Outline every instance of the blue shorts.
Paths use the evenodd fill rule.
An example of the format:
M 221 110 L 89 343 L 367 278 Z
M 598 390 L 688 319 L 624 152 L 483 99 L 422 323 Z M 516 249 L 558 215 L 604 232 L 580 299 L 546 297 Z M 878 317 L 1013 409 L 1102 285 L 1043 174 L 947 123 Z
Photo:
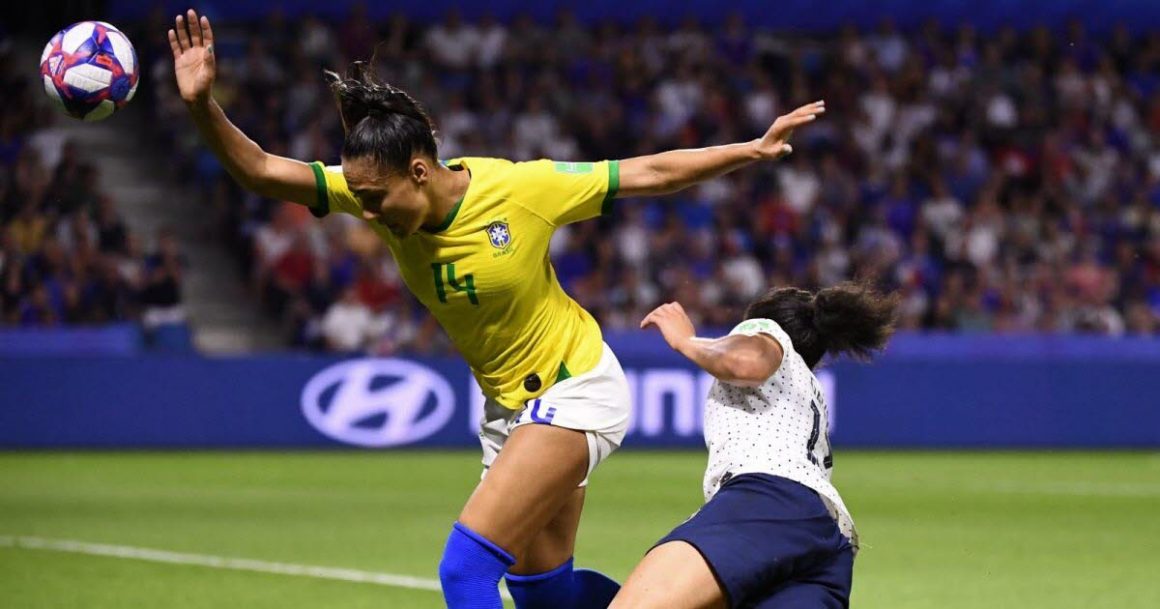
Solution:
M 766 474 L 742 474 L 728 481 L 701 510 L 659 542 L 684 541 L 697 549 L 707 562 L 726 595 L 729 607 L 759 609 L 846 609 L 849 604 L 853 567 L 853 550 L 820 498 L 812 489 L 791 480 Z

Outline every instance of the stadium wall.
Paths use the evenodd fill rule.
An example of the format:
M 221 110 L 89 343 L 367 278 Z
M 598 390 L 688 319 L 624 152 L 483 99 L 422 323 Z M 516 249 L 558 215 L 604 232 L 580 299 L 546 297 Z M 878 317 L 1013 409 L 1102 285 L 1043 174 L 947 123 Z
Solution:
M 474 447 L 483 398 L 463 362 L 452 358 L 348 359 L 286 355 L 228 358 L 171 355 L 65 356 L 57 355 L 9 356 L 0 359 L 0 448 L 201 448 Z M 832 406 L 831 437 L 837 446 L 887 448 L 1157 448 L 1160 438 L 1160 341 L 1071 337 L 900 336 L 885 356 L 870 366 L 842 362 L 820 372 Z M 655 335 L 629 334 L 608 336 L 632 381 L 635 415 L 627 447 L 700 447 L 701 402 L 712 380 L 673 354 Z
M 245 2 L 199 1 L 192 4 L 213 19 L 258 20 L 277 6 L 292 18 L 310 14 L 339 19 L 346 16 L 354 4 L 365 3 L 369 16 L 380 19 L 398 11 L 422 21 L 440 20 L 450 9 L 457 9 L 467 18 L 476 19 L 489 14 L 505 20 L 526 12 L 542 22 L 552 21 L 561 7 L 567 6 L 585 21 L 611 20 L 629 24 L 647 15 L 664 24 L 674 25 L 691 15 L 709 24 L 717 23 L 733 11 L 743 14 L 751 26 L 802 31 L 828 31 L 850 22 L 872 27 L 888 16 L 901 26 L 910 27 L 932 18 L 948 24 L 971 23 L 985 32 L 1009 24 L 1021 29 L 1041 24 L 1059 28 L 1072 18 L 1081 19 L 1089 31 L 1102 31 L 1122 22 L 1135 31 L 1144 31 L 1160 26 L 1160 3 L 1150 0 L 932 0 L 782 0 L 772 4 L 766 0 L 736 0 L 727 4 L 728 10 L 722 10 L 722 4 L 713 0 L 693 0 L 681 3 L 677 11 L 670 0 L 589 0 L 583 3 L 544 2 L 530 3 L 523 0 L 492 0 L 480 3 L 464 3 L 451 0 L 431 0 L 403 5 L 389 2 L 366 2 L 362 0 L 279 0 L 275 2 Z M 109 0 L 110 18 L 116 20 L 140 20 L 161 3 L 171 15 L 182 12 L 191 4 L 186 0 Z

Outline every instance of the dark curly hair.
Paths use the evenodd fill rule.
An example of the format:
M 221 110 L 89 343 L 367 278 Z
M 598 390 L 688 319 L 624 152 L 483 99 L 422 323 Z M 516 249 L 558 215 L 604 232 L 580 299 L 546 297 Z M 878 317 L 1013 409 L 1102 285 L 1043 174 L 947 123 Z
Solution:
M 866 360 L 883 348 L 893 332 L 897 317 L 898 297 L 880 294 L 862 283 L 844 283 L 813 293 L 793 287 L 773 288 L 748 306 L 745 318 L 766 318 L 777 322 L 790 338 L 796 351 L 810 368 L 814 368 L 825 354 L 845 354 L 855 359 Z
M 338 105 L 345 133 L 342 156 L 346 158 L 359 158 L 369 156 L 394 171 L 405 171 L 414 155 L 419 154 L 438 159 L 434 123 L 420 104 L 404 91 L 389 84 L 377 82 L 373 75 L 372 63 L 354 62 L 345 78 L 327 70 L 324 75 Z

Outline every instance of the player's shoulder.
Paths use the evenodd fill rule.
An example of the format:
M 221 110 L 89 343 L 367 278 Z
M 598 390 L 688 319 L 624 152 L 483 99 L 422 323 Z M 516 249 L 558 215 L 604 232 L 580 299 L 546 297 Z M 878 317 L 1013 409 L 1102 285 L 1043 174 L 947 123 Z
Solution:
M 341 164 L 328 164 L 322 161 L 315 161 L 310 164 L 312 168 L 316 168 L 324 173 L 324 174 L 328 179 L 333 177 L 341 180 L 344 184 L 343 170 Z
M 482 209 L 491 209 L 509 199 L 513 191 L 513 185 L 519 182 L 511 172 L 514 164 L 510 160 L 490 157 L 456 157 L 440 161 L 443 165 L 451 169 L 470 171 L 470 184 L 468 188 L 466 209 L 478 212 Z
M 444 166 L 454 169 L 462 167 L 471 172 L 473 181 L 477 178 L 488 179 L 504 178 L 517 164 L 507 159 L 491 157 L 457 157 L 440 161 Z
M 794 351 L 792 340 L 784 330 L 776 321 L 766 318 L 750 318 L 739 323 L 731 330 L 730 335 L 743 335 L 750 336 L 765 335 L 774 339 L 779 345 L 784 353 L 789 353 Z
M 755 318 L 744 319 L 732 328 L 730 334 L 737 334 L 754 335 L 763 333 L 770 334 L 783 335 L 786 333 L 777 322 L 768 318 Z
M 345 179 L 342 164 L 327 164 L 322 161 L 316 161 L 310 164 L 311 168 L 315 173 L 316 180 L 323 180 L 323 183 L 329 191 L 349 192 L 349 188 Z
M 343 173 L 342 165 L 328 165 L 321 161 L 316 161 L 309 164 L 314 173 L 319 193 L 319 200 L 316 205 L 311 207 L 312 213 L 320 217 L 328 211 L 338 211 L 357 216 L 361 216 L 361 206 L 349 189 Z
M 545 176 L 579 176 L 596 173 L 609 164 L 609 161 L 561 161 L 549 159 L 537 159 L 514 163 L 514 168 L 520 172 L 539 174 Z
M 452 168 L 460 166 L 466 167 L 474 172 L 477 168 L 481 170 L 490 169 L 500 170 L 511 167 L 516 163 L 507 159 L 493 157 L 471 156 L 463 156 L 442 160 L 441 163 L 446 166 Z
M 514 180 L 513 171 L 515 163 L 507 159 L 490 157 L 458 157 L 440 161 L 445 166 L 452 169 L 464 168 L 471 173 L 471 189 L 476 193 L 483 191 L 496 194 L 507 189 L 506 185 Z
M 562 170 L 559 166 L 572 164 L 561 163 L 547 159 L 517 161 L 495 158 L 478 157 L 459 159 L 469 168 L 478 167 L 481 172 L 487 172 L 489 179 L 508 181 L 517 187 L 512 190 L 519 191 L 534 190 L 537 186 L 551 184 L 558 175 L 567 172 Z M 473 180 L 475 171 L 473 168 Z
M 462 166 L 471 172 L 471 184 L 469 194 L 473 199 L 491 200 L 498 204 L 505 202 L 523 206 L 551 183 L 553 171 L 552 167 L 553 161 L 543 159 L 527 161 L 514 161 L 502 158 L 486 157 L 460 157 L 443 161 L 446 166 L 451 167 Z

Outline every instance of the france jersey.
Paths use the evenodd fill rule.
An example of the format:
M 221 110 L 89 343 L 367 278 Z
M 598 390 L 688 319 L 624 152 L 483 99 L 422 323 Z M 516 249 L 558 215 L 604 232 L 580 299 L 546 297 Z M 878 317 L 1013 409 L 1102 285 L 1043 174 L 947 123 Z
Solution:
M 761 387 L 749 388 L 736 386 L 718 381 L 711 387 L 705 411 L 704 430 L 709 458 L 703 485 L 706 502 L 710 500 L 728 479 L 744 473 L 764 473 L 795 481 L 817 492 L 841 531 L 856 550 L 858 543 L 854 523 L 836 488 L 831 484 L 832 458 L 827 428 L 828 408 L 817 378 L 794 348 L 791 339 L 776 322 L 768 319 L 749 319 L 736 326 L 730 334 L 753 336 L 764 333 L 778 342 L 784 353 L 779 369 Z

